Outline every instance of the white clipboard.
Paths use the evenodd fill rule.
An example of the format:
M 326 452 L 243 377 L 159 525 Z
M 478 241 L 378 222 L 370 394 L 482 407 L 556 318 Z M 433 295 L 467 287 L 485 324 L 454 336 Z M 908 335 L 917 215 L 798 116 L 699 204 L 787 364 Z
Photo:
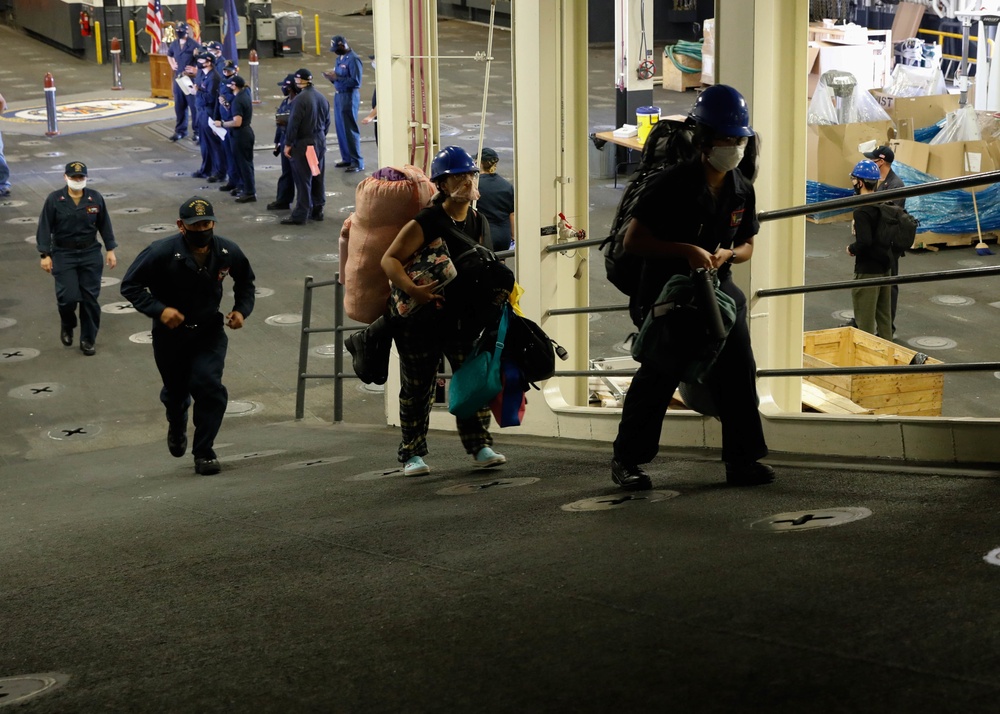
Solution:
M 190 95 L 196 94 L 194 84 L 191 78 L 183 74 L 174 79 L 177 84 L 185 94 Z

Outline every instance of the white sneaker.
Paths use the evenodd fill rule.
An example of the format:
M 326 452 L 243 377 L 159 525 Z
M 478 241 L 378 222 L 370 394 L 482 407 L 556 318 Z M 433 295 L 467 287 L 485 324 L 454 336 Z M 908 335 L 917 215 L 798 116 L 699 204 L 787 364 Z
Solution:
M 481 468 L 487 468 L 500 465 L 506 463 L 506 458 L 501 454 L 496 453 L 489 446 L 483 446 L 474 457 L 474 467 Z
M 429 467 L 420 456 L 414 456 L 405 462 L 403 470 L 404 476 L 408 477 L 421 476 L 428 474 L 431 471 Z

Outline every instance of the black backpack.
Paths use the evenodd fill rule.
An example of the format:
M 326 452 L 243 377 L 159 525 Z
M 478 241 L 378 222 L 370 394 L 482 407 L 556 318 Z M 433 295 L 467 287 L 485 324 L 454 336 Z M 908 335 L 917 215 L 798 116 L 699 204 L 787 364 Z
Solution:
M 623 293 L 630 296 L 637 290 L 640 281 L 643 258 L 624 252 L 624 239 L 634 208 L 639 198 L 651 181 L 669 167 L 696 157 L 698 153 L 693 143 L 691 128 L 682 122 L 671 120 L 660 120 L 652 127 L 643 147 L 640 163 L 634 175 L 629 179 L 614 216 L 609 234 L 598 247 L 604 255 L 605 265 L 608 280 Z
M 627 184 L 614 216 L 609 235 L 598 247 L 604 255 L 607 279 L 624 294 L 633 297 L 640 284 L 643 258 L 624 252 L 624 238 L 635 206 L 647 186 L 665 170 L 675 165 L 696 159 L 700 154 L 693 140 L 693 126 L 674 120 L 660 120 L 652 127 L 643 147 L 639 166 Z M 751 182 L 756 178 L 759 154 L 759 137 L 755 135 L 748 143 L 738 170 Z
M 914 245 L 917 229 L 919 221 L 903 209 L 891 203 L 878 204 L 880 216 L 878 231 L 878 239 L 883 245 L 887 245 L 894 255 L 901 256 Z

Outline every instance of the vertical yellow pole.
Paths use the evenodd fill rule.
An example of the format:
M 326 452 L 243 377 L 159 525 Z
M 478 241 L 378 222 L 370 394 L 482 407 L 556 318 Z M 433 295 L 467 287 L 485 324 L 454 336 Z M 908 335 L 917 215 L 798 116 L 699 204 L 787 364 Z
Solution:
M 137 61 L 137 49 L 136 51 L 137 38 L 134 20 L 130 20 L 129 23 L 131 42 L 130 43 L 130 57 L 131 63 L 135 64 Z
M 97 57 L 97 62 L 99 65 L 103 64 L 102 47 L 100 21 L 94 21 L 94 33 Z
M 319 56 L 321 55 L 321 51 L 320 24 L 320 19 L 318 13 L 314 17 L 315 26 L 316 44 L 316 55 Z

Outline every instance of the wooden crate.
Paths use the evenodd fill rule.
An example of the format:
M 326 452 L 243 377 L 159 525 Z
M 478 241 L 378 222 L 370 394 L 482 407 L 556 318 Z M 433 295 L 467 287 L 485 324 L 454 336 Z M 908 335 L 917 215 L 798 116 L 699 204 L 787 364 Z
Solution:
M 683 92 L 692 88 L 701 88 L 701 61 L 686 55 L 674 54 L 677 61 L 684 66 L 698 69 L 700 71 L 693 73 L 686 73 L 678 69 L 665 53 L 662 57 L 663 72 L 662 87 L 669 90 Z
M 935 250 L 940 247 L 964 247 L 975 246 L 979 241 L 979 234 L 975 232 L 952 234 L 944 234 L 931 232 L 917 233 L 914 243 L 914 249 L 920 249 Z M 983 232 L 982 236 L 983 242 L 996 243 L 998 239 L 996 232 Z
M 920 373 L 916 374 L 892 374 L 808 376 L 805 380 L 844 397 L 875 414 L 914 416 L 940 416 L 942 409 L 944 374 Z M 855 328 L 844 327 L 804 333 L 803 363 L 805 367 L 908 365 L 915 355 L 914 351 Z M 925 364 L 941 364 L 940 360 L 928 358 Z

